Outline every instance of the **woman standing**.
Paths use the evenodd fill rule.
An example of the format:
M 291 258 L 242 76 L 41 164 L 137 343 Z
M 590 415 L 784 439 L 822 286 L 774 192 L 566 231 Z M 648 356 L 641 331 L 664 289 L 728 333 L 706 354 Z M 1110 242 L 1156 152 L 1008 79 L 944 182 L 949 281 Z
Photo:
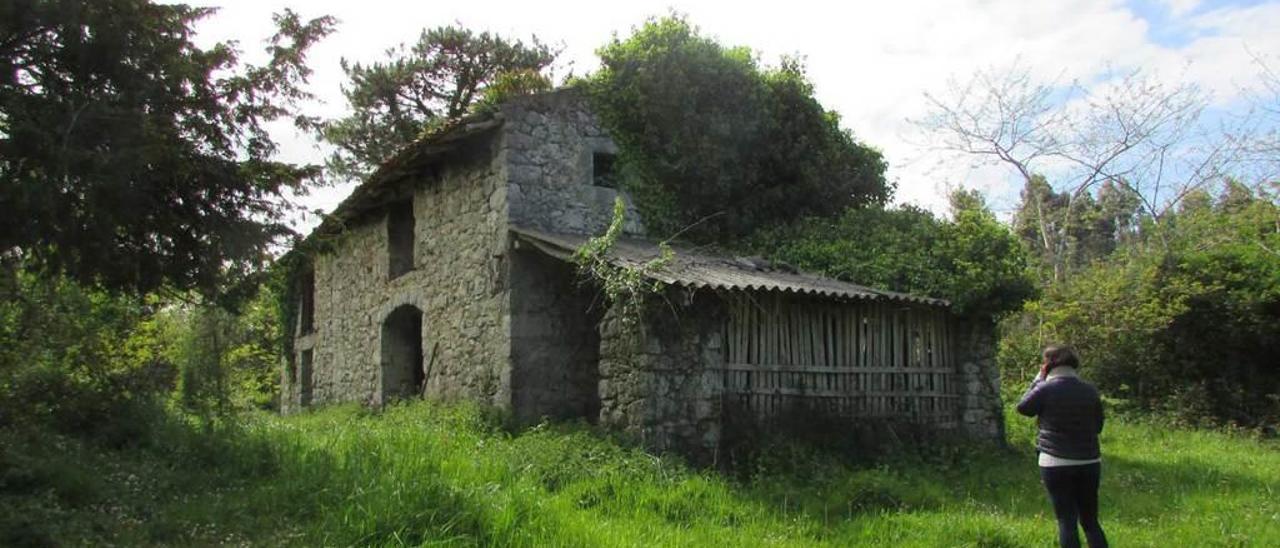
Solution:
M 1070 347 L 1055 345 L 1044 348 L 1042 365 L 1039 373 L 1015 408 L 1020 414 L 1038 418 L 1037 450 L 1042 479 L 1057 518 L 1060 547 L 1080 547 L 1076 523 L 1083 527 L 1090 548 L 1107 547 L 1107 541 L 1098 519 L 1098 491 L 1100 480 L 1101 457 L 1098 436 L 1103 427 L 1104 419 L 1102 404 L 1096 388 L 1078 377 L 1079 359 Z

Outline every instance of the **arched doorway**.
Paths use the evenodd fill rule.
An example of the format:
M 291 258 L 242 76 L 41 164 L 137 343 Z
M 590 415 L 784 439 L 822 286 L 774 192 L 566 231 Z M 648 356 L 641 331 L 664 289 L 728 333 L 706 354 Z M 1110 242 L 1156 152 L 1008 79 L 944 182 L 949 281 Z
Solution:
M 413 305 L 402 305 L 391 312 L 383 322 L 381 332 L 382 399 L 384 403 L 401 398 L 414 397 L 422 394 L 426 378 L 423 366 L 423 353 L 422 334 L 423 312 Z

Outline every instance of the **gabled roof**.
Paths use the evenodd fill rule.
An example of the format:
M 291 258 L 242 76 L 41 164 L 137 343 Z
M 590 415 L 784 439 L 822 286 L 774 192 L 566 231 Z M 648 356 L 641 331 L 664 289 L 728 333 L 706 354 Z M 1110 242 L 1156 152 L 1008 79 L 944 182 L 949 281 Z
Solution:
M 400 183 L 408 177 L 419 174 L 424 167 L 440 161 L 448 154 L 461 149 L 474 140 L 504 125 L 511 106 L 527 105 L 555 97 L 580 97 L 581 91 L 573 87 L 564 87 L 553 90 L 513 97 L 499 106 L 476 111 L 428 132 L 381 165 L 325 218 L 307 239 L 340 232 L 354 220 L 366 213 L 384 206 L 400 198 Z
M 669 263 L 649 274 L 651 278 L 672 285 L 697 289 L 746 290 L 771 291 L 832 298 L 913 303 L 938 306 L 950 306 L 949 302 L 945 300 L 880 290 L 800 271 L 781 265 L 772 265 L 763 260 L 729 257 L 705 252 L 695 248 L 673 246 L 675 254 Z M 519 239 L 532 245 L 544 253 L 563 260 L 570 260 L 576 251 L 591 238 L 586 235 L 551 233 L 534 229 L 514 226 L 510 229 Z M 619 238 L 609 252 L 610 261 L 621 266 L 638 267 L 660 256 L 661 250 L 658 243 L 646 240 Z
M 457 150 L 473 137 L 486 133 L 502 125 L 504 118 L 499 111 L 482 111 L 461 118 L 436 129 L 402 150 L 380 166 L 327 216 L 308 238 L 340 232 L 350 222 L 366 212 L 381 207 L 398 198 L 397 184 L 447 153 Z

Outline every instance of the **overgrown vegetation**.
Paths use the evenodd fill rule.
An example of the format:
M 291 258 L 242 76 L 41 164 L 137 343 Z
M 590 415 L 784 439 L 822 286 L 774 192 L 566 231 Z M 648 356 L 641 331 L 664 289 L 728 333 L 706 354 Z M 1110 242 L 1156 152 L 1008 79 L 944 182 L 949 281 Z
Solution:
M 577 265 L 581 283 L 597 287 L 608 304 L 616 307 L 615 312 L 621 321 L 632 324 L 642 318 L 649 299 L 661 292 L 665 286 L 663 282 L 653 279 L 652 274 L 670 263 L 675 253 L 666 242 L 661 243 L 659 256 L 641 265 L 633 266 L 618 263 L 610 259 L 609 255 L 621 234 L 625 221 L 625 204 L 621 198 L 615 198 L 610 226 L 603 235 L 592 238 L 575 252 L 573 259 Z
M 207 304 L 152 297 L 134 297 L 82 285 L 69 278 L 4 263 L 0 291 L 0 428 L 22 424 L 117 446 L 140 444 L 168 407 L 180 408 L 207 422 L 222 421 L 245 409 L 276 409 L 280 381 L 272 294 L 263 292 L 234 313 Z
M 1023 301 L 1035 294 L 1035 285 L 1027 270 L 1027 258 L 1023 247 L 1007 228 L 998 222 L 976 193 L 958 191 L 951 196 L 953 220 L 939 219 L 928 211 L 908 206 L 890 209 L 879 206 L 847 210 L 838 217 L 805 219 L 787 226 L 759 231 L 749 245 L 763 254 L 807 270 L 873 287 L 949 299 L 957 313 L 987 320 L 1020 308 Z
M 1274 429 L 1280 420 L 1280 326 L 1280 209 L 1274 197 L 1234 184 L 1216 200 L 1201 191 L 1187 199 L 1180 210 L 1168 213 L 1163 224 L 1119 242 L 1115 251 L 1072 273 L 1068 282 L 1048 285 L 1042 298 L 1029 304 L 1023 313 L 1006 321 L 999 357 L 1007 378 L 1020 380 L 1032 372 L 1038 349 L 1049 340 L 1070 341 L 1081 349 L 1089 376 L 1107 394 L 1143 410 L 1158 412 L 1190 424 L 1231 424 Z
M 155 415 L 162 396 L 173 382 L 177 367 L 165 359 L 164 341 L 172 331 L 155 313 L 153 301 L 86 288 L 65 277 L 17 268 L 5 263 L 0 266 L 0 386 L 0 428 L 21 424 L 40 426 L 54 432 L 101 441 L 110 446 L 128 445 L 143 436 Z
M 179 373 L 175 387 L 178 404 L 200 416 L 227 416 L 235 412 L 249 409 L 274 410 L 279 409 L 280 389 L 280 355 L 276 345 L 280 337 L 274 306 L 276 299 L 270 288 L 263 288 L 253 300 L 234 312 L 211 305 L 191 305 L 171 308 L 167 311 L 168 321 L 173 323 L 174 339 L 164 342 L 169 345 L 172 361 L 177 364 Z
M 209 431 L 167 421 L 152 442 L 117 451 L 63 436 L 32 435 L 6 427 L 0 434 L 0 544 L 147 544 L 559 546 L 673 545 L 796 546 L 1033 546 L 1051 543 L 1054 524 L 1033 464 L 1031 421 L 1010 415 L 1012 452 L 951 446 L 900 454 L 859 466 L 798 446 L 776 453 L 741 482 L 689 469 L 674 460 L 619 445 L 585 427 L 544 425 L 508 434 L 471 407 L 448 408 L 421 401 L 373 414 L 354 406 L 292 417 L 250 416 L 239 428 Z M 1112 538 L 1132 546 L 1276 545 L 1280 540 L 1276 492 L 1280 453 L 1273 444 L 1231 434 L 1156 427 L 1117 420 L 1104 431 L 1103 523 Z
M 932 146 L 973 161 L 998 165 L 1024 184 L 1012 225 L 1029 253 L 1043 296 L 1005 323 L 1000 358 L 1008 379 L 1021 381 L 1034 372 L 1038 349 L 1049 342 L 1066 342 L 1083 348 L 1087 372 L 1105 393 L 1138 410 L 1194 424 L 1237 424 L 1274 431 L 1280 411 L 1280 361 L 1275 360 L 1280 309 L 1275 295 L 1280 258 L 1276 245 L 1280 232 L 1273 154 L 1275 101 L 1276 80 L 1260 57 L 1258 82 L 1267 93 L 1246 98 L 1251 110 L 1226 115 L 1210 114 L 1211 97 L 1193 83 L 1162 80 L 1139 71 L 1105 77 L 1105 85 L 1066 85 L 1037 79 L 1025 66 L 977 72 L 941 95 L 928 95 L 929 113 L 917 124 L 928 132 Z
M 191 43 L 192 27 L 208 10 L 117 0 L 22 2 L 0 9 L 11 36 L 0 52 L 0 172 L 10 184 L 0 198 L 0 234 L 0 544 L 533 545 L 705 544 L 762 545 L 1025 545 L 1045 543 L 1053 530 L 1029 449 L 1031 422 L 1010 417 L 1012 452 L 942 445 L 857 464 L 798 444 L 763 454 L 741 478 L 725 478 L 619 444 L 582 425 L 544 425 L 522 432 L 503 431 L 479 409 L 419 403 L 373 412 L 348 406 L 285 419 L 257 412 L 277 406 L 280 356 L 291 356 L 305 248 L 280 261 L 264 290 L 257 287 L 270 242 L 285 234 L 278 194 L 317 174 L 315 169 L 278 163 L 263 123 L 292 115 L 306 77 L 305 50 L 332 29 L 332 19 L 279 15 L 266 66 L 242 66 L 230 44 L 201 49 Z M 622 148 L 622 183 L 636 198 L 652 231 L 733 245 L 861 284 L 946 298 L 963 314 L 984 318 L 1006 316 L 1040 288 L 1039 298 L 1005 319 L 999 358 L 1013 391 L 1022 385 L 1044 343 L 1066 341 L 1081 347 L 1087 374 L 1126 416 L 1104 432 L 1104 522 L 1113 537 L 1135 545 L 1280 545 L 1276 446 L 1266 430 L 1280 423 L 1280 213 L 1275 193 L 1226 180 L 1221 196 L 1183 192 L 1179 208 L 1143 197 L 1145 187 L 1092 169 L 1085 182 L 1060 191 L 1030 171 L 1012 232 L 997 221 L 975 193 L 956 193 L 950 220 L 911 207 L 885 208 L 892 191 L 879 152 L 858 142 L 818 102 L 798 60 L 765 67 L 747 49 L 722 46 L 679 17 L 656 19 L 600 49 L 604 70 L 583 82 Z M 549 86 L 550 49 L 447 27 L 426 33 L 409 55 L 366 67 L 350 66 L 352 104 L 367 110 L 322 127 L 342 149 L 333 166 L 356 175 L 439 119 Z M 612 226 L 577 255 L 585 272 L 630 319 L 661 286 L 646 275 L 671 260 L 670 250 L 641 267 L 620 267 L 604 259 L 621 234 L 623 207 L 618 201 Z M 398 92 L 416 92 L 421 112 L 402 112 Z M 1250 426 L 1242 431 L 1192 431 L 1186 426 Z
M 618 165 L 623 186 L 633 196 L 651 234 L 671 235 L 679 231 L 690 240 L 727 242 L 756 230 L 802 216 L 838 214 L 848 207 L 886 202 L 893 188 L 884 178 L 885 163 L 878 151 L 856 141 L 840 124 L 837 113 L 824 109 L 813 97 L 813 89 L 798 59 L 786 59 L 776 68 L 762 67 L 748 48 L 723 46 L 678 16 L 647 21 L 626 39 L 616 39 L 598 51 L 603 68 L 583 83 L 620 150 Z

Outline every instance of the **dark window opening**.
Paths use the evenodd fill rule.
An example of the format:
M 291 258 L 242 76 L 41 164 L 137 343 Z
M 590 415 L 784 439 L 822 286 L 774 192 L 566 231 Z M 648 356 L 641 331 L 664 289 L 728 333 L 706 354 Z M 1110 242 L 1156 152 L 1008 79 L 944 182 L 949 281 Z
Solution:
M 423 314 L 419 309 L 411 305 L 403 305 L 393 311 L 384 321 L 382 327 L 382 358 L 383 402 L 399 398 L 413 397 L 422 394 L 426 379 L 422 338 Z
M 594 152 L 592 158 L 593 185 L 596 186 L 610 188 L 617 188 L 616 155 L 602 152 Z
M 393 279 L 414 269 L 414 216 L 412 200 L 406 200 L 391 205 L 388 210 L 387 221 L 387 232 L 389 256 L 389 279 Z
M 300 314 L 299 321 L 301 333 L 304 335 L 315 332 L 314 319 L 315 289 L 314 271 L 307 271 L 302 276 L 299 283 L 299 288 Z
M 301 351 L 300 364 L 298 371 L 298 377 L 296 380 L 299 387 L 299 401 L 301 406 L 309 406 L 312 400 L 313 354 L 313 350 L 309 349 Z

